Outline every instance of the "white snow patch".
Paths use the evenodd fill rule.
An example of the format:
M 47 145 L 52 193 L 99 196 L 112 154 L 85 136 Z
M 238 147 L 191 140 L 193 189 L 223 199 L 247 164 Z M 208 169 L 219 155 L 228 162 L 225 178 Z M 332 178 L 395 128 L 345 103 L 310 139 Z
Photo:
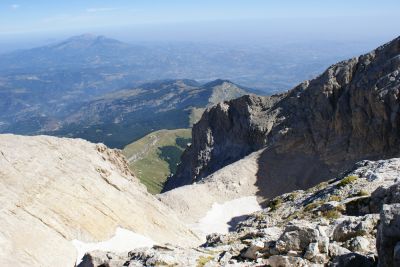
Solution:
M 193 225 L 193 229 L 199 231 L 204 237 L 209 234 L 216 233 L 225 234 L 229 232 L 230 225 L 228 223 L 234 218 L 250 214 L 254 212 L 258 211 L 262 209 L 257 200 L 255 196 L 250 196 L 236 199 L 226 202 L 222 204 L 216 203 L 213 204 L 212 207 L 203 218 Z
M 110 239 L 106 241 L 91 243 L 86 243 L 75 239 L 71 241 L 75 247 L 77 251 L 77 265 L 80 263 L 84 255 L 88 252 L 98 250 L 102 251 L 119 252 L 127 252 L 140 247 L 152 247 L 155 243 L 153 240 L 147 237 L 119 227 L 116 230 L 115 235 Z

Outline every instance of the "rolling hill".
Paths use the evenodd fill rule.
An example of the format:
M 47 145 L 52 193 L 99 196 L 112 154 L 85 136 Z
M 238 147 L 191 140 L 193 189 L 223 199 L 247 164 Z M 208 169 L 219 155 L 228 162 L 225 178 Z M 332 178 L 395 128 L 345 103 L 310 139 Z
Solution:
M 53 131 L 45 131 L 44 133 L 57 136 L 78 137 L 94 142 L 102 142 L 111 147 L 122 148 L 126 145 L 154 131 L 164 129 L 176 129 L 187 128 L 202 115 L 202 110 L 220 101 L 232 99 L 257 91 L 241 87 L 227 80 L 218 80 L 205 84 L 201 84 L 193 80 L 167 80 L 148 83 L 133 89 L 117 91 L 97 98 L 84 104 L 79 108 L 62 119 L 57 129 Z
M 123 153 L 127 159 L 129 167 L 136 175 L 142 183 L 146 186 L 148 191 L 153 194 L 157 194 L 161 192 L 165 182 L 170 175 L 175 173 L 178 164 L 182 153 L 191 140 L 191 129 L 177 129 L 175 130 L 161 130 L 153 132 L 138 140 L 128 145 L 123 149 Z

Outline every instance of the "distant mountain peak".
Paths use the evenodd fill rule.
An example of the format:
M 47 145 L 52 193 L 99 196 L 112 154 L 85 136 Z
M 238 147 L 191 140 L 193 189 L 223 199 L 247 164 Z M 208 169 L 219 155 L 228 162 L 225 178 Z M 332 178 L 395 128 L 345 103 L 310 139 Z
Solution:
M 239 85 L 232 81 L 227 79 L 217 79 L 204 84 L 203 84 L 202 88 L 215 92 L 223 92 L 223 98 L 216 98 L 215 101 L 219 102 L 224 100 L 221 99 L 231 99 L 230 97 L 226 97 L 227 94 L 237 95 L 237 97 L 244 94 L 248 94 L 265 95 L 265 93 L 259 90 L 253 89 Z M 215 105 L 217 103 L 211 102 Z
M 100 38 L 105 38 L 105 37 L 101 35 L 97 35 L 90 33 L 86 33 L 84 34 L 73 36 L 67 39 L 68 40 L 94 40 Z
M 216 80 L 209 82 L 205 84 L 204 83 L 204 87 L 212 87 L 219 86 L 225 83 L 227 83 L 235 85 L 232 81 L 224 79 L 216 79 Z
M 101 35 L 89 34 L 81 34 L 83 35 L 79 35 L 71 37 L 57 44 L 51 46 L 52 48 L 59 49 L 74 49 L 87 48 L 91 46 L 100 46 L 104 45 L 111 46 L 109 45 L 116 46 L 128 46 L 128 45 L 122 42 L 115 39 L 109 38 L 105 36 Z

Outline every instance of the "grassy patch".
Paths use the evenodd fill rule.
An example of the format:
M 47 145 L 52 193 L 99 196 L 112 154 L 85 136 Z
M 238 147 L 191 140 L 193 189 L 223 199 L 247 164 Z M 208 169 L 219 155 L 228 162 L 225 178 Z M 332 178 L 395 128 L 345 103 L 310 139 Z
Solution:
M 180 161 L 181 156 L 188 143 L 191 142 L 191 129 L 178 129 L 176 130 L 162 130 L 154 132 L 129 145 L 124 148 L 123 152 L 129 163 L 129 167 L 146 187 L 150 193 L 155 194 L 160 193 L 166 180 L 169 175 L 175 173 L 177 165 Z
M 270 211 L 274 211 L 276 210 L 282 205 L 283 201 L 281 198 L 277 198 L 270 200 L 268 206 L 270 209 Z
M 286 222 L 288 222 L 295 219 L 300 219 L 304 217 L 304 214 L 299 211 L 297 211 L 293 213 L 286 218 Z
M 337 219 L 341 217 L 341 213 L 337 210 L 333 209 L 332 210 L 324 211 L 322 214 L 323 217 L 327 219 Z
M 266 217 L 266 215 L 261 212 L 258 212 L 252 215 L 258 220 L 264 220 Z
M 287 196 L 285 200 L 289 201 L 293 201 L 297 198 L 299 194 L 297 192 L 293 192 L 291 193 Z
M 322 205 L 323 204 L 325 203 L 322 201 L 316 201 L 311 203 L 310 203 L 305 206 L 304 209 L 305 212 L 309 212 Z
M 313 193 L 320 190 L 324 189 L 328 186 L 328 182 L 322 182 L 318 184 L 313 187 L 309 188 L 304 192 L 308 193 Z
M 326 182 L 322 182 L 315 186 L 315 187 L 317 190 L 321 190 L 327 187 L 328 186 L 328 182 L 324 181 Z
M 328 201 L 334 201 L 339 202 L 343 199 L 339 196 L 335 195 L 331 195 L 328 199 Z
M 207 256 L 209 257 L 201 256 L 197 259 L 197 267 L 202 267 L 204 266 L 214 258 L 213 256 Z
M 358 176 L 354 175 L 350 175 L 352 176 L 348 176 L 344 178 L 339 182 L 337 186 L 340 187 L 340 188 L 353 183 L 358 179 Z
M 369 196 L 370 195 L 368 191 L 361 189 L 363 190 L 360 190 L 357 194 L 357 196 Z
M 156 261 L 154 264 L 154 266 L 161 267 L 176 267 L 179 265 L 175 263 L 173 264 L 169 264 L 165 262 L 161 261 Z M 104 265 L 99 265 L 102 266 Z

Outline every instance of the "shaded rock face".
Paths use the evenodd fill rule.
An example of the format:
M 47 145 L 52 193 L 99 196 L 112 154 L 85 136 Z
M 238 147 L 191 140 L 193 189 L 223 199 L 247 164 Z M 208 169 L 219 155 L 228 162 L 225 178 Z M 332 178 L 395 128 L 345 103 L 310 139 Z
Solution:
M 281 97 L 260 97 L 252 95 L 243 97 L 229 102 L 220 103 L 206 111 L 199 122 L 193 126 L 192 133 L 192 144 L 184 153 L 182 157 L 182 162 L 178 167 L 177 174 L 168 181 L 164 189 L 166 191 L 182 185 L 188 184 L 199 180 L 221 168 L 240 159 L 254 151 L 259 150 L 267 144 L 267 132 L 270 131 L 277 118 L 278 112 L 271 110 L 274 105 Z
M 400 203 L 395 203 L 397 204 L 384 205 L 380 215 L 381 221 L 379 227 L 376 245 L 379 255 L 379 261 L 378 266 L 383 267 L 389 267 L 400 266 Z
M 207 110 L 200 121 L 193 129 L 193 145 L 185 151 L 176 175 L 169 180 L 164 190 L 198 181 L 217 170 L 263 147 L 267 148 L 259 161 L 259 182 L 260 193 L 269 197 L 298 188 L 305 188 L 328 178 L 350 167 L 358 160 L 388 158 L 398 155 L 400 139 L 399 95 L 400 83 L 400 37 L 368 54 L 333 65 L 318 77 L 310 81 L 306 81 L 285 94 L 269 97 L 246 96 L 220 104 Z M 285 188 L 269 189 L 271 180 L 281 180 L 290 186 Z M 274 168 L 280 161 L 285 163 L 286 168 Z M 302 171 L 306 165 L 308 172 Z M 294 170 L 289 176 L 288 170 Z

